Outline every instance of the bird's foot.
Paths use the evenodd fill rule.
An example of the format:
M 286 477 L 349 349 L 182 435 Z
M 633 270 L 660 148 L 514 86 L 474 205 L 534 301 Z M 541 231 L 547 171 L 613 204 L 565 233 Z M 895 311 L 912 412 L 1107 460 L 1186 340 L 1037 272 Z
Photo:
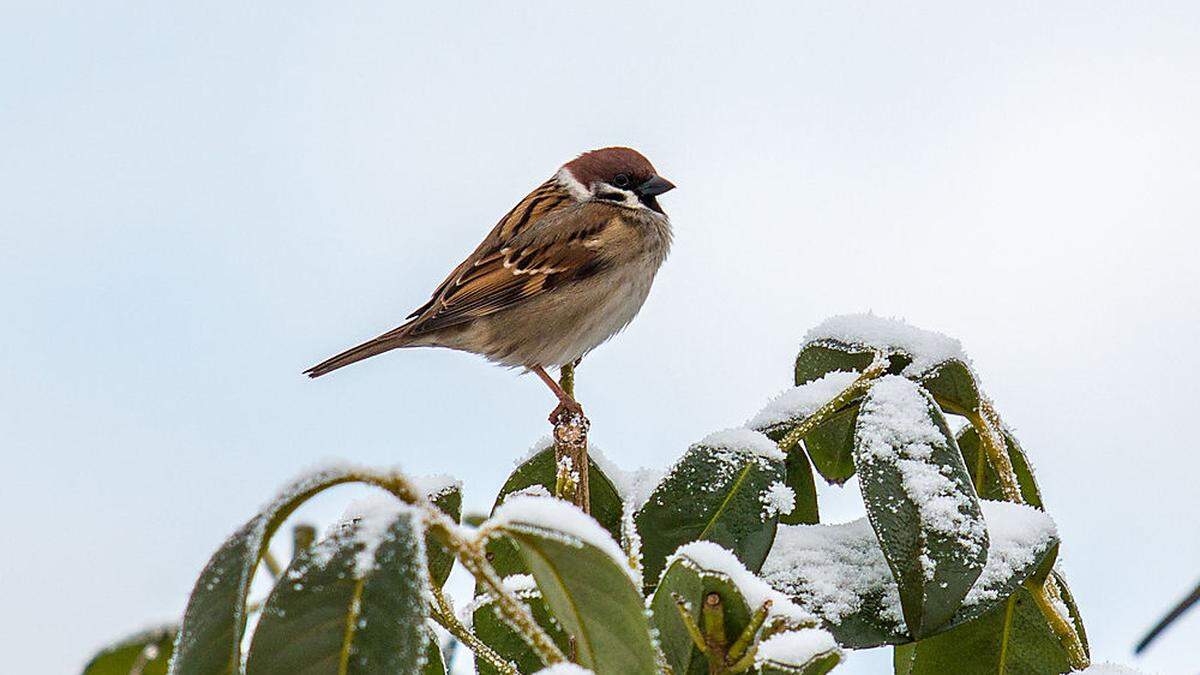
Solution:
M 567 398 L 562 398 L 555 409 L 550 414 L 548 419 L 551 424 L 556 426 L 571 422 L 587 424 L 588 422 L 583 412 L 582 406 L 575 400 Z

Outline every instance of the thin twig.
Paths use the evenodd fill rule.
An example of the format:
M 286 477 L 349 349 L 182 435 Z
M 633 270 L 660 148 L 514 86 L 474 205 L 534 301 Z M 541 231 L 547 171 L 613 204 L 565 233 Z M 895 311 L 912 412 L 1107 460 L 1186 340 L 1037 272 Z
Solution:
M 499 575 L 487 560 L 483 545 L 479 538 L 468 538 L 454 522 L 424 496 L 406 477 L 397 473 L 382 475 L 371 473 L 356 474 L 355 479 L 384 488 L 405 502 L 419 509 L 429 531 L 439 538 L 447 547 L 456 552 L 458 558 L 494 599 L 496 607 L 504 617 L 528 643 L 543 662 L 547 665 L 564 662 L 565 658 L 552 639 L 536 621 L 526 606 L 505 589 Z
M 978 410 L 968 412 L 966 416 L 968 420 L 975 429 L 981 441 L 981 448 L 995 471 L 1006 501 L 1021 504 L 1025 502 L 1007 450 L 1007 446 L 999 416 L 992 404 L 986 398 L 982 398 Z
M 819 408 L 798 425 L 790 430 L 778 443 L 780 450 L 786 454 L 791 452 L 805 436 L 869 387 L 872 382 L 880 377 L 886 372 L 888 365 L 887 356 L 881 352 L 876 352 L 872 363 L 848 386 L 832 399 Z
M 434 604 L 432 608 L 432 617 L 459 641 L 465 645 L 476 655 L 489 663 L 504 675 L 520 675 L 515 665 L 503 658 L 479 638 L 458 619 L 441 589 L 431 583 L 431 588 Z

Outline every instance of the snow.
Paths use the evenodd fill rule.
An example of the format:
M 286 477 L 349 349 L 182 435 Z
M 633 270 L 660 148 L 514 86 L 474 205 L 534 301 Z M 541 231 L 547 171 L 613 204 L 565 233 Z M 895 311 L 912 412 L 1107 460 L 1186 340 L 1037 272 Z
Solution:
M 878 350 L 888 354 L 901 352 L 913 358 L 912 363 L 904 369 L 903 374 L 915 377 L 926 375 L 941 363 L 953 359 L 961 361 L 969 367 L 970 363 L 963 350 L 960 342 L 940 333 L 918 328 L 898 319 L 881 317 L 869 313 L 837 316 L 829 318 L 808 332 L 804 338 L 805 343 L 821 343 L 825 341 L 835 341 L 854 346 Z
M 817 619 L 814 615 L 795 604 L 784 594 L 776 590 L 748 570 L 732 552 L 714 543 L 706 541 L 695 541 L 679 547 L 665 563 L 664 574 L 677 559 L 698 572 L 720 575 L 730 580 L 739 590 L 753 612 L 769 600 L 772 604 L 768 616 L 781 618 L 794 625 L 810 623 Z
M 737 427 L 711 433 L 696 444 L 702 446 L 720 450 L 747 451 L 769 460 L 783 461 L 785 457 L 784 452 L 780 451 L 776 443 L 760 432 L 743 427 Z
M 865 599 L 874 596 L 880 599 L 882 619 L 901 633 L 904 625 L 897 587 L 870 524 L 864 518 L 841 525 L 815 525 L 779 526 L 774 544 L 762 569 L 761 576 L 769 585 L 791 597 L 806 609 L 832 624 L 839 624 L 847 617 L 861 610 Z
M 535 675 L 592 675 L 592 671 L 576 664 L 572 663 L 563 662 L 542 669 L 536 672 Z
M 795 492 L 783 482 L 775 481 L 769 485 L 760 498 L 764 505 L 763 520 L 771 517 L 790 514 L 795 509 Z
M 755 658 L 755 664 L 760 668 L 769 664 L 777 664 L 783 666 L 801 667 L 816 658 L 832 653 L 841 652 L 831 633 L 817 628 L 806 628 L 773 635 L 760 643 Z
M 1054 521 L 1044 512 L 1025 505 L 999 501 L 983 501 L 982 505 L 991 543 L 988 550 L 987 562 L 979 577 L 964 599 L 965 607 L 997 600 L 1004 582 L 1020 570 L 1027 568 L 1035 562 L 1039 552 L 1049 548 L 1059 539 Z
M 874 599 L 881 606 L 880 617 L 899 634 L 905 628 L 897 587 L 869 522 L 864 518 L 843 524 L 779 526 L 774 544 L 762 569 L 761 577 L 774 588 L 791 597 L 804 608 L 833 625 L 863 609 L 865 600 Z M 987 562 L 979 577 L 964 599 L 964 609 L 995 600 L 1013 574 L 1031 565 L 1043 552 L 1057 541 L 1055 525 L 1047 514 L 1029 506 L 1003 502 L 981 501 L 984 519 L 988 526 L 990 544 Z
M 445 493 L 455 490 L 461 491 L 462 483 L 453 477 L 445 474 L 427 476 L 410 478 L 410 481 L 417 490 L 422 494 L 431 499 L 435 498 Z
M 969 556 L 977 554 L 988 544 L 985 525 L 973 516 L 971 499 L 950 476 L 948 469 L 930 461 L 936 447 L 945 447 L 948 443 L 941 430 L 927 414 L 932 402 L 917 384 L 901 376 L 887 375 L 874 384 L 862 403 L 856 430 L 857 441 L 856 458 L 861 470 L 876 463 L 894 464 L 901 475 L 902 488 L 915 505 L 924 530 L 958 540 Z M 923 570 L 926 580 L 934 579 L 934 560 L 922 555 Z
M 541 597 L 540 590 L 531 574 L 517 574 L 504 577 L 501 581 L 502 587 L 518 598 L 525 599 L 536 597 Z M 473 628 L 474 614 L 479 607 L 493 603 L 494 599 L 490 593 L 484 592 L 477 596 L 457 613 L 459 620 L 469 629 Z
M 588 455 L 611 481 L 626 505 L 626 511 L 635 511 L 641 507 L 666 473 L 662 468 L 648 468 L 642 467 L 632 470 L 625 470 L 613 463 L 596 444 L 589 443 Z
M 833 371 L 820 378 L 786 390 L 775 396 L 771 401 L 746 423 L 747 427 L 758 430 L 763 430 L 787 422 L 797 423 L 810 416 L 823 405 L 834 398 L 858 378 L 859 374 L 851 371 Z
M 498 508 L 485 526 L 488 530 L 499 529 L 528 532 L 535 535 L 555 538 L 574 546 L 591 545 L 607 555 L 636 582 L 636 578 L 619 546 L 599 523 L 572 504 L 553 498 L 526 496 L 515 496 L 508 499 Z
M 1126 666 L 1110 663 L 1101 663 L 1097 664 L 1093 664 L 1084 670 L 1075 672 L 1087 675 L 1140 675 L 1140 671 L 1134 669 Z
M 341 529 L 353 523 L 352 542 L 360 542 L 362 546 L 355 558 L 354 578 L 362 579 L 369 575 L 375 564 L 375 552 L 396 518 L 405 513 L 413 514 L 412 523 L 421 523 L 414 508 L 401 502 L 392 495 L 373 494 L 366 497 L 351 501 L 340 519 L 333 527 Z M 335 551 L 352 544 L 345 540 L 339 540 L 335 537 L 318 544 L 313 556 L 315 562 L 325 559 Z M 412 538 L 423 546 L 423 535 Z M 424 560 L 423 552 L 419 557 Z

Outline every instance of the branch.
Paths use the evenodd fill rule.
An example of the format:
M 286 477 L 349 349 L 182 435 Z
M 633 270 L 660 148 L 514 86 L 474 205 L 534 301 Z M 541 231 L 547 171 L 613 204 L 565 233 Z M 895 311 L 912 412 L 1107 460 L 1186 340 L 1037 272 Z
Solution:
M 881 352 L 876 352 L 872 363 L 862 372 L 858 378 L 828 402 L 824 404 L 797 426 L 792 428 L 779 442 L 778 446 L 783 453 L 788 454 L 798 445 L 799 441 L 832 415 L 866 390 L 874 380 L 886 373 L 888 362 L 886 355 Z
M 504 675 L 519 675 L 517 668 L 498 654 L 489 646 L 481 640 L 457 618 L 442 590 L 431 583 L 430 587 L 434 602 L 432 609 L 432 617 L 457 639 L 468 647 L 477 657 L 481 657 Z

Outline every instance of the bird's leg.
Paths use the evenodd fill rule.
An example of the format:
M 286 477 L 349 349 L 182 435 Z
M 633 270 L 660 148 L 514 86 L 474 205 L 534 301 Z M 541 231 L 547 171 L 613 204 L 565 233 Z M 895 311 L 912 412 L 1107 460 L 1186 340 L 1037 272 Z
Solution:
M 555 425 L 564 414 L 573 414 L 583 417 L 582 406 L 550 376 L 539 365 L 530 368 L 551 390 L 559 400 L 559 404 L 549 416 L 549 421 Z

